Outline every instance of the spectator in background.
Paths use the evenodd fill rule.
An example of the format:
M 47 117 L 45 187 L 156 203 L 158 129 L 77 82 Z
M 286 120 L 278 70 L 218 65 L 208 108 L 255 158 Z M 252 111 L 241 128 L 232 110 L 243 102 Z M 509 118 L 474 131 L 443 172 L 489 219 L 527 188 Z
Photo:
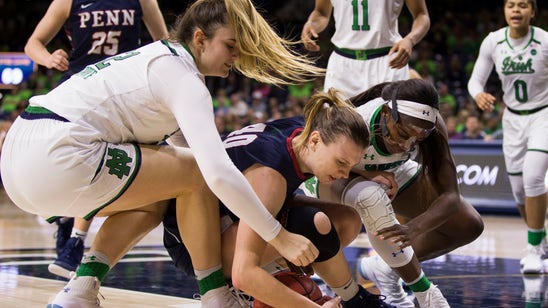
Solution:
M 458 132 L 456 129 L 457 129 L 458 119 L 456 116 L 448 116 L 445 121 L 448 137 L 449 140 L 459 140 L 464 138 L 463 134 Z
M 214 113 L 217 115 L 224 116 L 228 115 L 231 106 L 231 102 L 228 96 L 227 97 L 227 92 L 225 88 L 220 87 L 217 90 L 215 97 L 213 97 L 213 101 Z
M 25 53 L 37 63 L 50 69 L 54 69 L 64 72 L 61 83 L 65 81 L 88 65 L 95 63 L 108 57 L 137 48 L 140 44 L 141 34 L 141 23 L 144 22 L 153 40 L 167 38 L 167 28 L 156 0 L 104 0 L 91 2 L 87 0 L 54 0 L 32 33 L 25 46 Z M 84 249 L 84 242 L 92 220 L 64 217 L 57 220 L 58 227 L 56 245 L 56 250 L 58 257 L 48 268 L 51 273 L 70 279 L 70 272 L 74 272 L 81 261 Z M 68 52 L 62 49 L 57 49 L 50 53 L 46 47 L 63 27 L 70 41 L 72 49 Z
M 449 88 L 447 84 L 441 81 L 437 83 L 437 88 L 439 96 L 440 104 L 440 109 L 444 109 L 444 105 L 448 105 L 450 106 L 451 114 L 455 115 L 457 111 L 457 103 L 455 97 L 449 92 Z
M 485 140 L 488 141 L 493 140 L 502 139 L 503 135 L 502 124 L 500 113 L 496 110 L 489 112 L 483 112 L 482 118 L 484 125 Z
M 469 115 L 466 119 L 465 126 L 465 128 L 463 132 L 463 139 L 470 140 L 484 140 L 485 136 L 482 126 L 480 122 L 480 118 L 478 114 L 474 113 Z

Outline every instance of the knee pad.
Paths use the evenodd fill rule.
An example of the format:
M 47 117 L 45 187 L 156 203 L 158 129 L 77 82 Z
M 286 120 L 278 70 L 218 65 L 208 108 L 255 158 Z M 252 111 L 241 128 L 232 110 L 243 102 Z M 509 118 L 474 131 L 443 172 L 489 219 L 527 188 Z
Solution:
M 288 210 L 286 220 L 284 225 L 288 231 L 305 236 L 307 238 L 316 246 L 319 251 L 319 255 L 315 261 L 320 262 L 327 260 L 335 256 L 338 252 L 340 248 L 340 240 L 333 224 L 330 221 L 330 231 L 326 234 L 319 233 L 315 225 L 314 220 L 315 214 L 322 212 L 318 209 L 313 207 L 304 206 L 302 207 L 294 207 Z
M 398 243 L 393 243 L 389 240 L 382 240 L 373 234 L 378 230 L 392 226 L 399 223 L 396 218 L 389 198 L 386 194 L 384 188 L 377 183 L 361 179 L 358 181 L 351 181 L 343 193 L 342 199 L 344 204 L 351 206 L 357 210 L 366 229 L 371 245 L 375 250 L 390 267 L 400 267 L 410 262 L 414 253 L 413 249 L 410 246 L 403 249 L 398 249 Z
M 528 151 L 524 160 L 523 173 L 523 186 L 525 196 L 529 197 L 533 197 L 541 195 L 546 193 L 546 186 L 545 182 L 546 174 L 548 166 L 548 154 L 538 151 Z
M 373 233 L 378 230 L 391 226 L 397 223 L 397 221 L 389 198 L 382 187 L 377 183 L 370 181 L 364 181 L 364 179 L 350 182 L 345 190 L 343 191 L 342 200 L 344 204 L 351 206 L 358 212 L 365 226 L 367 231 Z

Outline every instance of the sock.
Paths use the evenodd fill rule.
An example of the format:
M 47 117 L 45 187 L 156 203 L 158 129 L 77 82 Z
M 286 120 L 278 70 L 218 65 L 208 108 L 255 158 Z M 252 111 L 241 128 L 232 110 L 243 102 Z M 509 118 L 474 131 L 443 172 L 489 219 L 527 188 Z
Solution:
M 195 270 L 196 277 L 198 281 L 198 285 L 200 293 L 200 295 L 203 295 L 209 291 L 215 289 L 222 287 L 226 285 L 226 281 L 222 269 L 220 265 L 219 265 L 209 269 L 199 271 Z
M 530 229 L 529 227 L 528 232 L 528 243 L 531 245 L 536 246 L 540 245 L 541 242 L 545 235 L 545 229 Z
M 358 284 L 351 278 L 349 281 L 342 286 L 337 288 L 329 287 L 339 296 L 340 296 L 343 301 L 347 301 L 353 298 L 358 293 L 359 289 Z
M 108 257 L 102 253 L 97 251 L 91 251 L 84 256 L 80 265 L 77 270 L 76 274 L 78 277 L 83 276 L 90 276 L 97 277 L 99 281 L 102 281 L 110 269 L 110 265 L 111 263 Z
M 71 237 L 77 237 L 84 241 L 87 235 L 87 232 L 85 231 L 80 230 L 76 228 L 73 228 L 72 230 Z
M 410 289 L 414 292 L 423 292 L 429 289 L 431 284 L 431 283 L 422 270 L 418 278 L 414 280 L 407 284 Z

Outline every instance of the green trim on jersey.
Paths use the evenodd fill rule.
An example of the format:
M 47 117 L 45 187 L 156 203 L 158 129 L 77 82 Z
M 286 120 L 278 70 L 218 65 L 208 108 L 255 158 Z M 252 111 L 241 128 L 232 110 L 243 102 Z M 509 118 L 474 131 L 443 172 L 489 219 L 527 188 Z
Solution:
M 527 151 L 538 152 L 544 153 L 548 154 L 548 150 L 542 149 L 527 149 Z
M 141 162 L 141 151 L 138 145 L 136 144 L 132 144 L 135 148 L 135 161 L 136 159 L 135 165 L 135 169 L 131 175 L 130 176 L 123 188 L 119 191 L 117 195 L 107 202 L 85 216 L 83 218 L 87 220 L 91 219 L 92 218 L 102 209 L 117 200 L 129 187 L 132 183 L 136 176 L 140 168 Z
M 529 40 L 526 45 L 522 48 L 522 50 L 526 49 L 532 42 L 536 42 L 536 43 L 540 44 L 540 42 L 534 39 L 534 29 L 531 25 L 529 28 L 530 36 Z M 505 32 L 505 39 L 502 41 L 498 42 L 498 44 L 505 42 L 507 43 L 511 50 L 514 50 L 513 46 L 510 44 L 509 37 L 509 27 L 506 27 Z
M 523 172 L 507 172 L 507 175 L 510 176 L 522 176 Z
M 176 50 L 172 47 L 170 45 L 168 41 L 166 40 L 161 40 L 161 43 L 167 47 L 173 55 L 179 56 L 179 55 Z
M 392 154 L 384 152 L 380 149 L 377 143 L 377 140 L 375 132 L 375 122 L 376 120 L 380 115 L 381 110 L 383 105 L 380 105 L 373 113 L 371 117 L 370 124 L 370 130 L 371 140 L 371 144 L 377 152 L 383 156 L 389 156 Z
M 25 111 L 30 114 L 55 114 L 55 113 L 46 108 L 38 106 L 30 106 L 30 105 L 25 108 Z

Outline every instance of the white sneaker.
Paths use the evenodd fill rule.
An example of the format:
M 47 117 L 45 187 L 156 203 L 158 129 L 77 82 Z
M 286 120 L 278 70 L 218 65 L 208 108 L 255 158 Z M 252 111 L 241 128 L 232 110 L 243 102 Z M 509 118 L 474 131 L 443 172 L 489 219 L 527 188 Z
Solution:
M 99 293 L 100 283 L 96 277 L 86 276 L 77 277 L 74 275 L 63 289 L 48 303 L 47 308 L 98 308 L 102 307 L 98 297 Z
M 542 259 L 547 259 L 548 257 L 547 252 L 548 254 L 548 241 L 546 236 L 545 236 L 540 244 L 542 248 L 544 253 L 542 257 Z
M 252 307 L 249 301 L 246 300 L 240 296 L 240 291 L 234 288 L 233 290 L 237 290 L 239 292 L 232 292 L 226 284 L 225 286 L 215 289 L 209 291 L 204 294 L 201 298 L 202 308 L 209 308 L 242 307 Z
M 521 273 L 526 274 L 543 274 L 543 270 L 542 255 L 545 253 L 540 245 L 535 246 L 528 244 L 526 250 L 526 256 L 520 260 L 521 269 Z
M 413 302 L 408 297 L 402 286 L 402 281 L 398 274 L 390 267 L 378 256 L 374 256 L 370 257 L 365 257 L 358 260 L 358 273 L 365 279 L 372 281 L 380 291 L 382 295 L 386 296 L 385 302 L 402 308 L 414 308 L 415 306 Z
M 414 292 L 416 298 L 419 304 L 419 307 L 424 308 L 445 308 L 450 306 L 438 287 L 431 283 L 429 289 L 423 292 Z

